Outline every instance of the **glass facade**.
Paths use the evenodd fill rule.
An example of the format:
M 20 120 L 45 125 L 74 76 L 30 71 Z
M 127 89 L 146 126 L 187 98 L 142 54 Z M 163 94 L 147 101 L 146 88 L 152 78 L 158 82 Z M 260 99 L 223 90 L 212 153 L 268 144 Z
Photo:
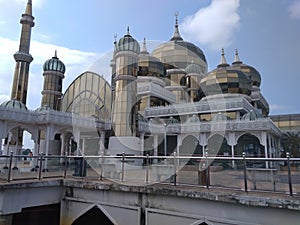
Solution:
M 91 72 L 85 72 L 76 79 L 68 88 L 65 93 L 63 97 L 62 104 L 62 111 L 75 113 L 81 115 L 81 116 L 94 117 L 104 120 L 110 120 L 111 110 L 111 88 L 107 81 L 101 76 L 95 73 Z

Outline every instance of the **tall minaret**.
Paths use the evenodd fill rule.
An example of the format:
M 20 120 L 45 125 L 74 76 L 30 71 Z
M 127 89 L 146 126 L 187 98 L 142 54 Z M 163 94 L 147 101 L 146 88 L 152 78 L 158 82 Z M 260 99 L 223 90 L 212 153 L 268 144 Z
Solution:
M 130 35 L 128 27 L 127 33 L 124 37 L 119 40 L 117 44 L 115 57 L 116 65 L 116 72 L 114 80 L 115 84 L 115 96 L 113 106 L 112 120 L 113 124 L 113 128 L 116 136 L 136 136 L 136 128 L 137 112 L 136 108 L 137 98 L 137 86 L 136 82 L 138 66 L 138 59 L 140 51 L 140 47 L 138 42 Z
M 20 101 L 26 104 L 27 94 L 28 82 L 29 66 L 33 59 L 33 57 L 29 54 L 31 35 L 31 30 L 34 25 L 34 18 L 32 15 L 32 1 L 28 0 L 25 12 L 22 16 L 20 22 L 22 26 L 19 49 L 14 55 L 14 58 L 16 62 L 12 90 L 11 95 L 11 99 L 15 99 Z

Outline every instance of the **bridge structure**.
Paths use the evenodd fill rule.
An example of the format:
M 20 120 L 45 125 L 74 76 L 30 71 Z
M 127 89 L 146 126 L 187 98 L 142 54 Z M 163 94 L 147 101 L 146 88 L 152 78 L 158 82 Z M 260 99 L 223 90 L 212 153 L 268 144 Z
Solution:
M 3 165 L 7 162 L 7 169 L 1 169 L 0 180 L 0 224 L 10 225 L 23 224 L 49 224 L 72 225 L 85 224 L 89 221 L 94 222 L 88 224 L 149 225 L 165 224 L 210 225 L 291 224 L 298 224 L 300 220 L 300 172 L 297 167 L 300 159 L 278 158 L 268 162 L 268 168 L 261 166 L 266 164 L 266 158 L 234 158 L 236 167 L 231 169 L 233 157 L 192 157 L 187 164 L 187 157 L 169 156 L 156 158 L 147 156 L 143 157 L 144 166 L 136 168 L 129 163 L 136 158 L 126 155 L 110 157 L 53 157 L 44 155 L 28 157 L 10 155 L 0 159 Z M 48 157 L 49 170 L 44 172 L 41 165 L 45 162 L 45 157 Z M 152 164 L 154 160 L 158 160 L 156 164 Z M 14 169 L 17 162 L 18 169 Z

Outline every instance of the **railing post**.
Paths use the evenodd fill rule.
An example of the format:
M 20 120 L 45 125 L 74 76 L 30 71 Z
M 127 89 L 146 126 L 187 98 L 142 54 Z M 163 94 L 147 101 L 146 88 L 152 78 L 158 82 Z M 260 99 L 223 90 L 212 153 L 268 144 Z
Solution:
M 209 189 L 210 181 L 209 166 L 208 157 L 208 153 L 209 152 L 205 151 L 205 157 L 206 169 L 205 173 L 206 171 L 206 188 Z
M 11 177 L 12 166 L 13 156 L 13 151 L 11 151 L 9 159 L 8 175 L 7 181 L 10 182 L 12 180 Z
M 248 192 L 247 181 L 247 167 L 246 156 L 245 152 L 242 153 L 243 159 L 243 163 L 244 167 L 243 165 L 244 173 L 244 184 L 245 192 Z
M 125 154 L 126 153 L 122 152 L 122 158 L 121 165 L 122 169 L 121 174 L 121 180 L 123 183 L 124 179 L 124 168 L 125 164 L 124 166 L 125 160 Z
M 176 152 L 174 152 L 173 156 L 174 154 L 174 163 L 173 161 L 174 167 L 174 176 L 173 174 L 174 180 L 174 186 L 178 185 L 177 184 L 177 173 L 176 169 L 177 171 L 176 158 Z
M 64 178 L 66 178 L 67 174 L 68 164 L 68 160 L 67 153 L 66 151 L 64 158 Z
M 149 154 L 147 154 L 146 157 L 146 184 L 150 183 L 149 182 Z
M 43 158 L 43 154 L 41 151 L 39 159 L 40 160 L 39 165 L 39 170 L 38 179 L 41 180 L 42 175 L 41 177 L 42 173 L 42 164 Z
M 99 177 L 102 182 L 103 180 L 103 162 L 104 162 L 103 158 L 103 154 L 101 154 L 100 159 L 100 177 Z
M 288 151 L 286 154 L 287 160 L 288 174 L 289 190 L 290 196 L 293 196 L 292 183 L 291 171 L 290 160 L 290 154 Z
M 85 175 L 85 160 L 83 155 L 82 158 L 81 161 L 82 159 L 81 168 L 81 172 L 80 170 L 81 173 L 79 175 L 82 179 Z

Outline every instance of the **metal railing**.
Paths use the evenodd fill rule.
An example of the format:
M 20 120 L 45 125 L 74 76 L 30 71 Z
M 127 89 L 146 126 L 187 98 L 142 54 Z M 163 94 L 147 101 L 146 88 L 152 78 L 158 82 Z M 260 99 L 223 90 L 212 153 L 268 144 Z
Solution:
M 215 188 L 231 189 L 256 192 L 260 191 L 264 192 L 283 193 L 292 196 L 300 194 L 300 158 L 290 158 L 289 154 L 284 158 L 264 158 L 248 157 L 244 154 L 240 157 L 212 156 L 206 155 L 201 157 L 195 156 L 177 156 L 176 154 L 169 156 L 135 156 L 123 154 L 115 156 L 47 156 L 43 154 L 36 156 L 14 155 L 12 153 L 8 156 L 4 155 L 0 156 L 0 182 L 9 182 L 27 180 L 41 180 L 49 178 L 76 178 L 101 181 L 106 180 L 123 183 L 130 184 L 148 185 L 156 183 L 162 183 L 176 186 L 181 185 L 200 186 L 208 189 Z

